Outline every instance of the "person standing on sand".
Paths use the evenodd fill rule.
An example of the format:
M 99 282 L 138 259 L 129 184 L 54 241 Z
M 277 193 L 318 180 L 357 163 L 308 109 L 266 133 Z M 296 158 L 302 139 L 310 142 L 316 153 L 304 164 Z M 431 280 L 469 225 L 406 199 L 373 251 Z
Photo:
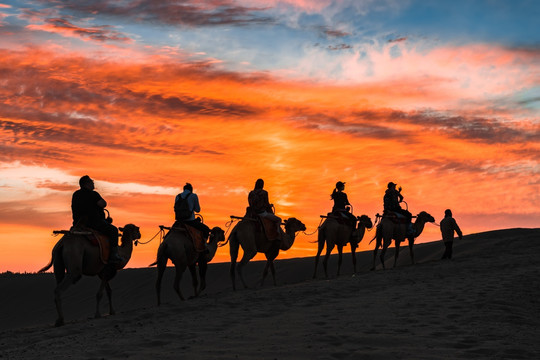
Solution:
M 457 233 L 460 240 L 462 239 L 463 235 L 456 221 L 452 216 L 452 213 L 450 209 L 446 209 L 445 212 L 445 217 L 440 223 L 440 228 L 442 236 L 443 241 L 445 245 L 445 251 L 441 259 L 452 259 L 452 251 L 454 236 L 454 231 Z

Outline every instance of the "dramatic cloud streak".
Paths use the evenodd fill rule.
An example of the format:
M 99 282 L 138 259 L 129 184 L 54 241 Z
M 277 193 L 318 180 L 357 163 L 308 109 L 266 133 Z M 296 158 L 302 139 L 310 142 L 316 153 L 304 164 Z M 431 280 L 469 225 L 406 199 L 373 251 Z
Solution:
M 80 37 L 84 39 L 88 38 L 89 39 L 102 42 L 109 41 L 131 42 L 131 39 L 121 33 L 114 30 L 109 26 L 103 26 L 91 28 L 85 28 L 77 26 L 69 22 L 68 20 L 59 18 L 51 18 L 49 19 L 45 19 L 45 24 L 41 25 L 28 25 L 27 27 L 32 30 L 38 30 L 61 34 L 65 36 L 69 36 Z
M 261 24 L 272 22 L 273 19 L 256 14 L 264 8 L 240 6 L 233 1 L 223 0 L 202 1 L 186 0 L 175 0 L 159 1 L 145 0 L 134 2 L 119 2 L 111 0 L 64 0 L 58 2 L 58 11 L 69 11 L 82 14 L 101 14 L 107 16 L 120 18 L 124 21 L 128 19 L 136 22 L 162 24 L 177 26 L 211 26 Z

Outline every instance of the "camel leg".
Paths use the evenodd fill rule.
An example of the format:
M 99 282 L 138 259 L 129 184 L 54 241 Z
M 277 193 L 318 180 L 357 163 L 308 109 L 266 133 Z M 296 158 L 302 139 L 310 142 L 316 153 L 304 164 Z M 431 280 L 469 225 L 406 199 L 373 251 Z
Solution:
M 109 282 L 107 281 L 105 289 L 106 289 L 107 294 L 109 302 L 109 313 L 110 315 L 114 315 L 115 313 L 112 302 L 112 289 Z
M 239 243 L 236 237 L 236 234 L 232 233 L 229 239 L 229 247 L 231 260 L 230 271 L 230 277 L 232 282 L 233 290 L 236 291 L 236 274 L 235 269 L 239 251 Z
M 199 295 L 206 287 L 206 274 L 208 265 L 206 261 L 205 260 L 201 260 L 198 264 L 199 270 L 199 275 L 201 283 L 199 289 Z
M 395 244 L 395 256 L 393 268 L 394 267 L 395 269 L 399 255 L 400 247 L 400 241 L 396 241 Z
M 386 252 L 391 243 L 391 239 L 384 239 L 383 237 L 383 243 L 381 252 L 380 259 L 383 269 L 386 269 L 385 264 L 385 260 L 384 262 Z
M 373 262 L 371 270 L 370 268 L 371 271 L 375 270 L 376 266 L 376 260 L 379 247 L 381 247 L 382 243 L 382 236 L 381 231 L 379 227 L 376 228 L 376 233 L 375 237 L 376 241 L 375 247 L 373 253 Z
M 180 282 L 184 271 L 185 271 L 186 265 L 182 266 L 178 265 L 175 264 L 176 274 L 174 280 L 173 286 L 175 291 L 183 302 L 185 300 L 181 292 L 180 286 Z
M 327 245 L 325 257 L 323 260 L 323 266 L 325 273 L 326 278 L 328 278 L 327 266 L 328 264 L 329 258 L 333 249 L 335 245 L 332 243 L 327 243 Z
M 415 238 L 414 237 L 410 237 L 409 240 L 409 248 L 411 260 L 411 264 L 415 264 L 414 255 L 413 249 L 414 243 Z
M 64 325 L 64 319 L 62 307 L 61 297 L 61 293 L 63 292 L 78 280 L 82 275 L 77 275 L 75 276 L 70 273 L 66 273 L 62 280 L 57 286 L 54 291 L 55 299 L 55 303 L 58 315 L 58 317 L 55 323 L 55 326 L 60 326 Z
M 319 258 L 324 248 L 325 241 L 324 234 L 320 231 L 318 235 L 318 248 L 317 253 L 315 257 L 315 266 L 313 276 L 313 278 L 316 278 L 317 266 L 318 266 Z
M 356 265 L 357 261 L 356 260 L 356 255 L 355 253 L 357 246 L 355 246 L 352 242 L 351 244 L 351 254 L 352 258 L 353 268 L 354 273 L 352 274 L 356 274 L 357 270 Z
M 343 251 L 343 246 L 339 245 L 337 245 L 338 253 L 338 263 L 337 276 L 340 276 L 340 271 L 342 263 Z
M 377 242 L 373 252 L 373 261 L 371 271 L 375 270 L 376 265 L 376 261 L 379 245 Z
M 106 281 L 102 279 L 98 291 L 96 295 L 96 307 L 95 318 L 99 318 L 101 317 L 100 308 L 100 304 L 103 294 L 105 288 L 107 283 Z
M 268 269 L 270 269 L 272 274 L 274 286 L 278 285 L 277 284 L 275 276 L 275 270 L 273 265 L 273 261 L 277 256 L 279 252 L 279 248 L 272 251 L 267 253 L 266 252 L 267 261 L 263 274 L 261 282 L 261 286 L 263 286 L 264 282 L 265 279 L 268 273 Z
M 264 282 L 269 270 L 271 262 L 267 258 L 267 261 L 264 268 L 261 280 L 261 287 L 264 286 Z M 275 280 L 274 278 L 274 282 L 275 284 Z
M 192 283 L 194 291 L 194 297 L 198 296 L 198 283 L 196 267 L 196 262 L 188 267 L 192 278 Z
M 166 268 L 167 260 L 167 258 L 158 256 L 157 264 L 157 268 L 158 274 L 156 284 L 157 304 L 159 307 L 161 303 L 161 284 L 164 272 Z
M 276 278 L 275 273 L 274 263 L 273 260 L 270 263 L 270 269 L 272 274 L 274 286 L 277 286 Z
M 243 277 L 242 271 L 243 271 L 244 266 L 256 255 L 256 251 L 248 251 L 244 248 L 244 253 L 242 258 L 240 262 L 238 263 L 237 272 L 239 276 L 240 280 L 244 287 L 244 288 L 248 288 L 248 287 Z

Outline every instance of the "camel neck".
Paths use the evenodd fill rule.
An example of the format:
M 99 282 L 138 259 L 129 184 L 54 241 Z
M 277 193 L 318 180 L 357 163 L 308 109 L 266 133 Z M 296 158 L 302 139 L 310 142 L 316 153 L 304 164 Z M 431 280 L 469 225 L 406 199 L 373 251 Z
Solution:
M 121 241 L 121 245 L 119 245 L 118 250 L 119 256 L 124 259 L 124 262 L 122 268 L 129 262 L 133 249 L 133 241 L 130 239 L 125 238 L 125 235 L 123 235 Z
M 415 226 L 415 237 L 421 236 L 420 235 L 423 231 L 425 224 L 425 222 L 418 219 L 417 220 L 414 224 Z

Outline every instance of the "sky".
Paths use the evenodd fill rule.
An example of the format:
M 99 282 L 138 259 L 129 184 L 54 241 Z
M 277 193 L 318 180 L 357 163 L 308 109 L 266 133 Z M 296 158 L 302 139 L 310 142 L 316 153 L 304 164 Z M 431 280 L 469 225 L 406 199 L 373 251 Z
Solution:
M 332 209 L 330 195 L 337 181 L 343 181 L 355 215 L 382 213 L 382 198 L 389 180 L 397 183 L 412 214 L 427 211 L 439 222 L 449 207 L 465 234 L 504 228 L 540 227 L 540 1 L 316 0 L 209 0 L 119 1 L 107 0 L 0 1 L 0 271 L 35 272 L 47 263 L 56 240 L 51 231 L 71 227 L 71 197 L 82 175 L 91 175 L 117 226 L 133 223 L 141 227 L 142 241 L 149 241 L 163 225 L 169 226 L 174 222 L 173 201 L 187 181 L 199 196 L 204 223 L 228 230 L 229 215 L 244 215 L 248 193 L 261 177 L 280 218 L 298 217 L 308 228 L 299 234 L 292 248 L 277 258 L 314 256 L 319 217 Z M 129 267 L 144 267 L 153 262 L 159 243 L 157 239 L 135 248 Z M 439 227 L 429 223 L 417 242 L 441 240 Z M 359 250 L 372 250 L 374 232 L 367 232 Z M 214 261 L 229 262 L 228 246 L 219 248 Z

